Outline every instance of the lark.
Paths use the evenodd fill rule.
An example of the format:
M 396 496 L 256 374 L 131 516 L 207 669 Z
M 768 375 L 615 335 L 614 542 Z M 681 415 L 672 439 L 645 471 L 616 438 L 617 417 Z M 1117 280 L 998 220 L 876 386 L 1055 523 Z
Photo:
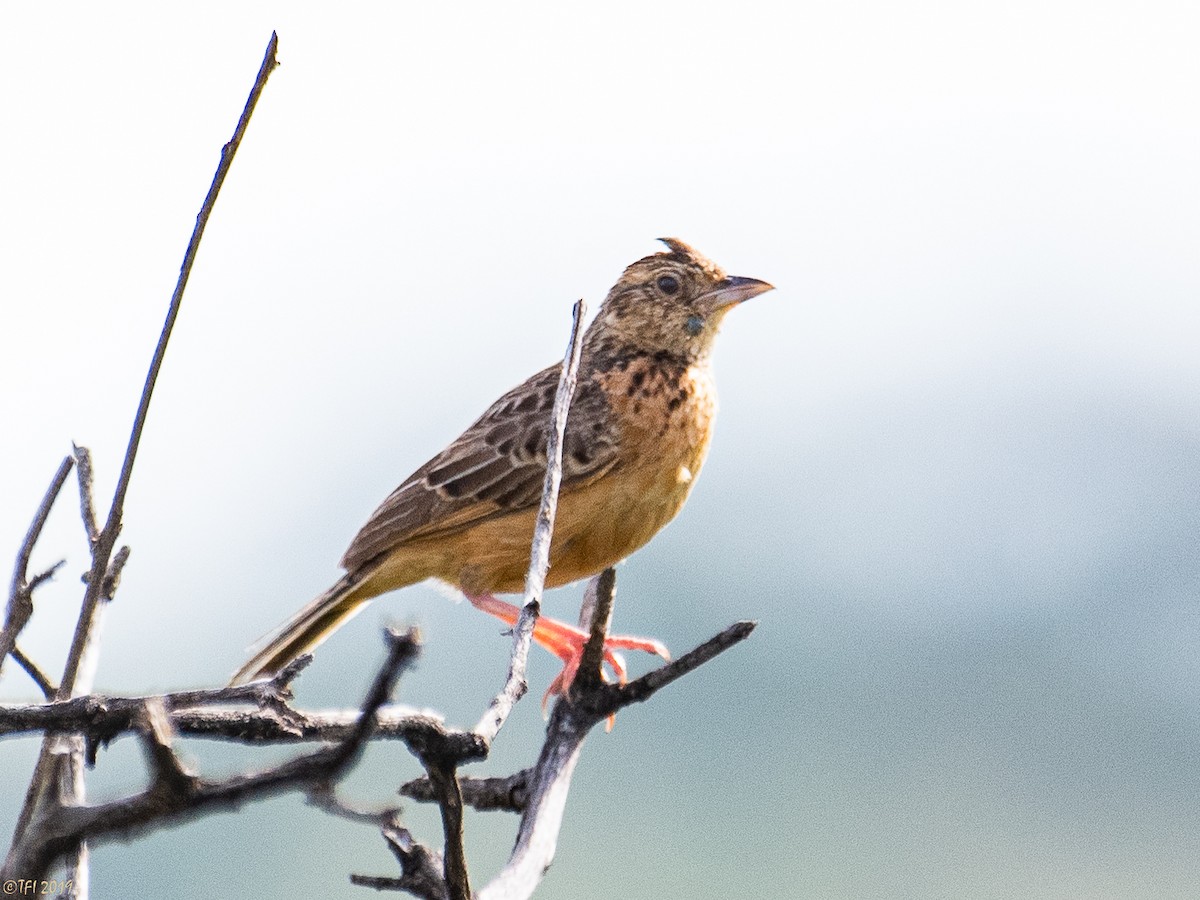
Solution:
M 563 446 L 563 472 L 546 585 L 553 588 L 593 576 L 643 547 L 681 510 L 701 470 L 712 438 L 717 402 L 710 360 L 719 325 L 730 308 L 772 289 L 772 285 L 753 278 L 730 276 L 680 239 L 661 239 L 668 249 L 628 265 L 607 296 L 583 338 L 577 388 L 569 412 Z M 547 438 L 560 369 L 557 363 L 537 373 L 496 400 L 465 432 L 412 474 L 382 502 L 355 537 L 340 562 L 346 574 L 272 633 L 234 676 L 234 684 L 273 675 L 298 656 L 313 649 L 374 597 L 430 578 L 460 589 L 474 606 L 512 625 L 520 609 L 494 596 L 522 592 L 547 461 Z M 587 634 L 580 628 L 542 616 L 532 637 L 565 663 L 550 691 L 567 690 L 577 668 Z M 668 656 L 658 640 L 616 635 L 606 641 L 606 659 L 623 676 L 618 650 L 638 650 Z

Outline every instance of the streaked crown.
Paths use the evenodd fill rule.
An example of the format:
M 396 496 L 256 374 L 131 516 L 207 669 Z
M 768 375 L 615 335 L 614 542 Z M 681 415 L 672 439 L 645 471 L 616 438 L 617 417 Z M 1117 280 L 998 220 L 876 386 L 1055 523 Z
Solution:
M 723 269 L 678 238 L 661 238 L 667 250 L 643 258 L 629 265 L 610 291 L 588 333 L 586 342 L 611 350 L 615 345 L 630 350 L 665 355 L 689 363 L 707 358 L 721 321 L 728 310 L 747 299 L 772 289 L 771 284 L 755 279 L 726 275 Z

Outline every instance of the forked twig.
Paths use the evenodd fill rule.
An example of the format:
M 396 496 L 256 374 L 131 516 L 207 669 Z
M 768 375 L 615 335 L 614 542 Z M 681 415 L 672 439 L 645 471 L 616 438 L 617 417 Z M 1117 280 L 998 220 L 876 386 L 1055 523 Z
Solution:
M 273 32 L 254 84 L 231 139 L 223 148 L 220 161 L 186 250 L 179 276 L 142 391 L 111 504 L 103 526 L 97 530 L 92 498 L 90 457 L 83 448 L 76 448 L 75 461 L 80 467 L 81 512 L 93 554 L 83 601 L 56 696 L 59 700 L 90 691 L 90 667 L 84 665 L 85 658 L 94 653 L 102 610 L 114 591 L 128 550 L 113 556 L 121 529 L 124 504 L 153 391 L 201 239 L 222 185 L 268 77 L 276 66 L 277 37 Z M 42 879 L 50 862 L 60 854 L 79 849 L 78 859 L 69 865 L 80 874 L 77 895 L 86 896 L 86 855 L 82 849 L 55 845 L 52 853 L 46 853 L 49 840 L 41 827 L 62 804 L 82 802 L 82 778 L 72 778 L 67 769 L 81 771 L 81 749 L 68 749 L 64 766 L 59 764 L 63 743 L 50 735 L 44 743 L 14 834 L 13 844 L 0 874 L 4 878 Z M 60 785 L 71 786 L 66 796 L 61 796 Z M 39 826 L 31 832 L 30 827 L 35 821 Z
M 35 588 L 50 577 L 62 563 L 58 563 L 45 572 L 36 576 L 30 581 L 28 577 L 28 568 L 32 552 L 48 518 L 51 509 L 67 479 L 74 462 L 69 456 L 63 459 L 40 503 L 19 549 L 13 573 L 7 606 L 4 626 L 0 633 L 0 673 L 7 657 L 14 649 L 19 635 L 32 615 L 33 609 L 32 593 Z

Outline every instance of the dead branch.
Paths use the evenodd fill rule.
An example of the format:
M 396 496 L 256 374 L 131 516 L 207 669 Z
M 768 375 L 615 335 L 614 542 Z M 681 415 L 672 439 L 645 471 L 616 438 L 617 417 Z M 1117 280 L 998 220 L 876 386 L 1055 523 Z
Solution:
M 596 714 L 606 716 L 634 703 L 646 701 L 659 690 L 682 677 L 748 637 L 758 625 L 755 621 L 741 621 L 735 623 L 697 647 L 676 659 L 623 686 L 603 685 L 599 688 L 599 695 L 592 708 Z
M 679 658 L 624 686 L 602 683 L 598 666 L 586 676 L 582 665 L 569 698 L 563 697 L 555 705 L 537 764 L 523 781 L 525 798 L 521 806 L 522 816 L 514 849 L 506 866 L 476 894 L 476 900 L 523 900 L 533 894 L 553 860 L 573 772 L 586 737 L 592 728 L 624 706 L 646 700 L 660 689 L 749 636 L 755 623 L 739 622 Z M 405 792 L 416 799 L 423 799 L 415 790 Z M 601 596 L 596 611 L 600 613 L 605 602 Z M 464 797 L 471 795 L 464 782 Z
M 576 385 L 582 342 L 582 321 L 587 305 L 581 299 L 574 303 L 570 336 L 562 364 L 547 443 L 547 463 L 526 578 L 523 607 L 513 629 L 513 641 L 508 672 L 504 686 L 489 705 L 473 733 L 487 751 L 514 706 L 527 691 L 526 672 L 528 655 L 549 565 L 549 554 L 562 475 L 562 448 L 568 414 Z M 470 900 L 471 894 L 463 841 L 463 799 L 456 770 L 466 759 L 450 746 L 437 742 L 417 753 L 442 816 L 444 843 L 442 877 L 446 896 L 452 900 Z M 403 844 L 412 848 L 398 855 L 402 866 L 415 864 L 413 854 L 427 861 L 431 852 L 412 841 L 409 834 Z M 395 851 L 396 844 L 385 831 L 385 838 Z
M 47 700 L 52 699 L 57 689 L 37 664 L 24 653 L 19 646 L 14 645 L 11 651 L 11 655 L 14 661 L 23 668 L 39 688 Z
M 93 540 L 95 547 L 86 595 L 59 692 L 60 697 L 71 696 L 82 656 L 85 650 L 95 608 L 102 602 L 105 579 L 120 530 L 124 504 L 154 389 L 199 246 L 217 198 L 268 78 L 278 64 L 276 57 L 277 36 L 273 33 L 250 93 L 231 139 L 222 149 L 220 161 L 189 240 L 165 321 L 148 370 L 111 504 L 104 525 Z M 90 484 L 81 479 L 80 484 L 85 496 L 81 501 L 89 534 L 96 524 L 88 519 L 91 508 Z
M 146 702 L 163 702 L 173 729 L 183 736 L 252 744 L 288 744 L 344 740 L 357 725 L 362 714 L 358 709 L 307 711 L 288 706 L 282 710 L 266 707 L 237 709 L 225 708 L 222 700 L 214 698 L 212 710 L 199 705 L 180 705 L 176 699 L 179 695 L 167 694 L 138 697 L 116 697 L 93 695 L 39 705 L 0 705 L 0 736 L 47 732 L 74 732 L 83 734 L 94 747 L 102 746 L 127 733 L 137 731 L 137 716 Z M 446 728 L 437 714 L 402 706 L 388 706 L 379 712 L 373 739 L 405 740 L 416 751 L 435 746 L 466 760 L 483 759 L 487 749 L 470 733 Z
M 380 890 L 406 891 L 424 900 L 449 900 L 449 894 L 442 873 L 444 866 L 439 855 L 415 841 L 407 830 L 398 826 L 384 828 L 383 836 L 389 848 L 401 866 L 402 874 L 400 878 L 376 876 L 350 875 L 351 883 Z
M 153 391 L 202 235 L 222 185 L 270 73 L 276 68 L 277 37 L 273 33 L 264 58 L 231 140 L 223 148 L 220 163 L 197 219 L 145 382 L 113 496 L 104 525 L 97 530 L 92 493 L 91 460 L 85 448 L 74 448 L 81 498 L 81 512 L 92 555 L 82 606 L 55 698 L 61 700 L 90 690 L 101 616 L 116 587 L 128 550 L 124 548 L 114 557 L 122 521 L 124 503 Z M 70 848 L 54 844 L 54 837 L 39 831 L 63 807 L 60 787 L 70 786 L 67 803 L 83 803 L 81 742 L 48 736 L 43 746 L 15 831 L 13 843 L 1 873 L 6 878 L 43 879 L 45 866 Z M 87 897 L 86 848 L 80 846 L 70 866 L 76 875 L 76 896 Z M 30 868 L 30 861 L 37 861 L 42 868 Z M 53 843 L 53 853 L 46 848 Z
M 40 584 L 49 579 L 62 563 L 57 563 L 46 571 L 28 580 L 28 568 L 33 549 L 40 536 L 53 505 L 66 481 L 74 462 L 71 457 L 64 457 L 38 507 L 17 555 L 6 611 L 5 625 L 0 632 L 0 674 L 2 674 L 4 661 L 14 649 L 19 635 L 33 614 L 33 592 Z
M 14 872 L 46 871 L 54 860 L 85 841 L 90 843 L 122 839 L 204 813 L 236 807 L 249 801 L 290 790 L 305 790 L 335 782 L 356 762 L 372 732 L 377 714 L 394 689 L 397 680 L 416 658 L 420 642 L 415 631 L 386 633 L 390 651 L 363 702 L 358 720 L 344 740 L 258 773 L 209 782 L 192 773 L 179 758 L 173 746 L 174 733 L 162 698 L 144 698 L 137 724 L 152 777 L 150 786 L 138 795 L 99 805 L 44 805 L 27 830 L 38 835 L 38 842 L 28 842 L 29 853 L 14 860 Z
M 525 678 L 528 653 L 535 624 L 540 611 L 540 602 L 549 565 L 549 552 L 562 474 L 562 444 L 571 400 L 575 391 L 582 344 L 582 319 L 586 309 L 586 303 L 581 299 L 574 304 L 571 333 L 552 412 L 552 419 L 547 448 L 547 467 L 531 551 L 531 557 L 525 584 L 525 595 L 522 611 L 513 629 L 513 647 L 507 679 L 501 691 L 493 700 L 475 728 L 475 732 L 490 746 L 516 703 L 528 689 Z
M 527 768 L 506 777 L 473 778 L 459 775 L 459 784 L 464 804 L 480 811 L 498 810 L 522 813 L 528 800 L 529 783 L 533 768 Z M 400 787 L 399 794 L 421 802 L 437 802 L 431 783 L 426 776 L 408 782 Z

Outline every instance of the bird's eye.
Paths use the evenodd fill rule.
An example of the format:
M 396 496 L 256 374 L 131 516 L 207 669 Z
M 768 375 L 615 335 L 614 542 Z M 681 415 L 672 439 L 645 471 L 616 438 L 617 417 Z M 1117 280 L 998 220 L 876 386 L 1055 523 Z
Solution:
M 658 278 L 656 283 L 659 290 L 668 295 L 674 295 L 679 289 L 679 282 L 674 276 L 668 275 L 663 275 Z

